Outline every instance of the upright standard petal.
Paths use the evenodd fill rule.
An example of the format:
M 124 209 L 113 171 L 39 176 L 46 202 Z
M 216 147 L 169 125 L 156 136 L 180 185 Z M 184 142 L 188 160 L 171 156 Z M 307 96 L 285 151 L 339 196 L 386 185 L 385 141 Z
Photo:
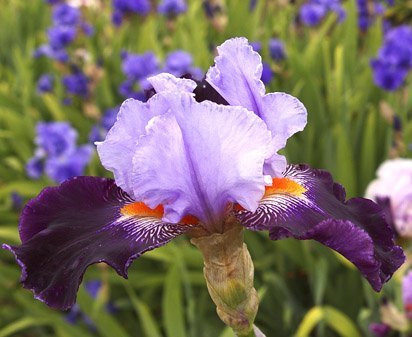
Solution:
M 254 210 L 263 194 L 265 185 L 263 171 L 264 160 L 271 155 L 271 136 L 264 122 L 245 108 L 218 105 L 207 101 L 200 103 L 196 102 L 191 94 L 184 93 L 164 93 L 155 95 L 161 95 L 170 107 L 169 113 L 153 118 L 149 124 L 146 135 L 140 139 L 134 158 L 133 172 L 133 184 L 137 187 L 133 194 L 152 208 L 161 203 L 165 208 L 165 221 L 177 222 L 186 214 L 191 214 L 215 230 L 220 231 L 226 206 L 231 202 L 237 202 L 247 209 Z
M 115 123 L 108 133 L 105 140 L 97 143 L 97 149 L 101 162 L 106 169 L 114 173 L 115 180 L 117 185 L 130 195 L 133 196 L 133 189 L 131 185 L 131 174 L 132 160 L 137 142 L 140 136 L 144 134 L 147 123 L 155 114 L 148 108 L 148 104 L 132 99 L 128 99 L 122 104 Z
M 19 228 L 22 246 L 2 246 L 13 252 L 22 269 L 21 281 L 24 287 L 33 291 L 36 298 L 55 308 L 66 309 L 74 304 L 78 288 L 87 266 L 99 262 L 105 262 L 114 268 L 123 277 L 127 278 L 127 270 L 132 261 L 145 252 L 165 244 L 193 226 L 165 223 L 159 220 L 163 213 L 161 208 L 153 210 L 141 203 L 136 203 L 110 179 L 91 177 L 79 177 L 68 180 L 57 187 L 46 188 L 24 208 L 20 219 Z
M 238 106 L 242 106 L 254 112 L 265 121 L 274 139 L 274 150 L 277 151 L 284 147 L 288 138 L 295 133 L 304 129 L 307 121 L 307 111 L 303 104 L 296 98 L 285 93 L 273 93 L 265 94 L 265 86 L 261 80 L 262 68 L 262 61 L 260 55 L 254 51 L 245 38 L 236 38 L 225 41 L 218 49 L 218 55 L 215 60 L 215 66 L 209 69 L 206 79 L 223 98 L 231 105 Z M 286 167 L 285 161 L 280 161 L 277 159 L 272 159 L 266 163 L 268 169 L 267 173 L 275 176 L 284 170 Z
M 290 165 L 284 173 L 282 178 L 274 178 L 272 187 L 267 189 L 258 209 L 254 213 L 250 212 L 240 211 L 238 217 L 242 224 L 252 230 L 269 230 L 270 239 L 275 240 L 287 237 L 292 237 L 303 240 L 314 239 L 339 252 L 358 267 L 363 275 L 377 292 L 381 289 L 384 282 L 388 281 L 394 272 L 404 261 L 402 249 L 394 244 L 392 228 L 385 222 L 383 211 L 377 204 L 367 199 L 355 198 L 345 201 L 345 191 L 341 185 L 334 183 L 330 174 L 325 171 L 312 169 L 304 165 L 296 166 Z

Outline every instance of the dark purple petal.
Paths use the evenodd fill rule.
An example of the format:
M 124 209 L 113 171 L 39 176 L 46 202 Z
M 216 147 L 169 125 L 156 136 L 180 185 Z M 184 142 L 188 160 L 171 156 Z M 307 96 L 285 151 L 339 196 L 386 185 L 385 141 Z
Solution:
M 145 252 L 165 244 L 187 230 L 192 226 L 166 223 L 161 222 L 156 215 L 158 210 L 152 210 L 139 203 L 134 203 L 127 194 L 114 184 L 114 180 L 94 177 L 79 177 L 68 180 L 57 187 L 46 188 L 24 208 L 20 219 L 19 228 L 22 246 L 2 246 L 13 252 L 22 270 L 21 281 L 24 287 L 33 291 L 36 298 L 55 308 L 66 309 L 71 307 L 75 302 L 77 290 L 87 267 L 94 263 L 105 262 L 114 268 L 120 276 L 127 278 L 127 270 L 133 260 Z
M 195 98 L 197 102 L 202 102 L 208 100 L 218 104 L 225 105 L 229 105 L 229 103 L 210 85 L 204 78 L 203 80 L 198 82 L 197 86 L 194 90 L 193 93 L 195 94 Z
M 345 192 L 342 186 L 333 182 L 331 175 L 326 171 L 316 170 L 304 165 L 290 165 L 283 174 L 283 178 L 275 178 L 272 187 L 267 188 L 265 196 L 261 201 L 258 209 L 254 213 L 242 211 L 238 216 L 243 225 L 252 230 L 269 230 L 270 239 L 275 240 L 290 237 L 303 240 L 314 239 L 339 252 L 358 267 L 363 275 L 377 292 L 381 289 L 384 282 L 388 281 L 394 272 L 404 262 L 404 255 L 401 248 L 394 245 L 392 228 L 385 222 L 382 208 L 370 200 L 362 198 L 355 198 L 345 201 Z
M 377 323 L 373 322 L 375 323 L 371 323 L 368 328 L 371 333 L 375 336 L 378 337 L 384 337 L 388 335 L 391 331 L 391 328 L 387 325 L 383 323 Z

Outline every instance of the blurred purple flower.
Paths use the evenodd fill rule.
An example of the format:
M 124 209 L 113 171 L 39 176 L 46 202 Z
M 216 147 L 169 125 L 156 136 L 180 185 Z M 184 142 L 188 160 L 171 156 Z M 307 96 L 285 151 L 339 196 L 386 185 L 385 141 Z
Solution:
M 307 3 L 301 6 L 299 15 L 302 22 L 306 25 L 311 26 L 315 26 L 319 24 L 327 14 L 329 12 L 334 12 L 338 17 L 338 21 L 340 22 L 344 20 L 346 16 L 346 13 L 341 4 L 339 0 L 309 0 Z
M 111 108 L 106 110 L 102 118 L 101 123 L 104 128 L 108 131 L 113 125 L 115 122 L 117 118 L 118 113 L 120 108 L 120 106 L 115 106 L 117 107 Z
M 278 39 L 273 38 L 269 40 L 269 51 L 270 55 L 273 60 L 278 62 L 284 60 L 286 57 L 286 53 L 284 43 L 279 39 Z
M 112 14 L 112 18 L 111 16 L 112 22 L 113 24 L 118 27 L 122 24 L 123 20 L 123 16 L 121 12 L 119 11 L 114 11 Z
M 408 74 L 408 70 L 402 67 L 400 67 L 385 60 L 378 59 L 374 59 L 370 62 L 373 71 L 374 83 L 381 88 L 388 91 L 394 91 L 398 89 L 404 82 Z
M 177 15 L 183 13 L 187 11 L 187 4 L 185 0 L 161 0 L 157 8 L 159 13 L 170 16 Z
M 125 15 L 132 14 L 147 15 L 151 9 L 151 5 L 149 0 L 113 0 L 112 3 L 113 10 L 112 17 L 112 21 L 117 27 L 121 24 L 123 19 Z
M 217 13 L 218 14 L 219 14 L 223 12 L 223 9 L 219 1 L 203 0 L 203 7 L 206 15 L 209 19 L 213 19 Z
M 37 92 L 40 93 L 51 92 L 53 89 L 53 84 L 54 80 L 52 75 L 50 74 L 44 74 L 38 79 L 37 84 Z
M 80 23 L 81 14 L 78 8 L 65 4 L 67 3 L 63 3 L 58 5 L 53 8 L 52 18 L 55 25 L 70 26 L 75 26 Z
M 409 72 L 412 68 L 412 27 L 404 25 L 389 30 L 386 34 L 384 40 L 382 47 L 379 49 L 377 57 L 371 60 L 371 65 L 374 75 L 374 80 L 375 84 L 385 90 L 391 91 L 396 90 L 403 84 Z
M 273 77 L 273 73 L 269 64 L 265 62 L 263 62 L 262 65 L 262 71 L 261 80 L 265 85 L 270 83 L 272 81 Z
M 199 68 L 193 66 L 193 59 L 191 54 L 185 51 L 181 50 L 178 50 L 171 52 L 167 55 L 164 66 L 163 71 L 164 72 L 172 74 L 177 77 L 181 77 L 183 76 L 191 78 L 195 80 L 201 80 L 204 75 L 203 71 Z
M 367 31 L 370 26 L 374 23 L 377 16 L 383 15 L 385 10 L 385 6 L 378 0 L 370 0 L 372 1 L 364 0 L 356 0 L 357 9 L 358 15 L 358 25 L 360 30 L 364 32 Z M 387 2 L 390 7 L 392 5 L 388 2 Z
M 62 2 L 65 0 L 44 0 L 45 3 L 50 5 L 54 5 Z
M 60 183 L 66 180 L 66 179 L 82 175 L 86 166 L 89 162 L 93 153 L 93 147 L 89 145 L 83 145 L 73 151 L 73 152 L 56 157 L 50 157 L 46 159 L 45 164 L 45 171 L 48 176 L 56 182 Z
M 383 323 L 377 323 L 373 322 L 375 323 L 371 323 L 368 328 L 371 333 L 376 337 L 385 337 L 391 332 L 391 328 L 387 325 Z
M 72 128 L 68 122 L 39 122 L 36 126 L 36 136 L 35 141 L 37 146 L 47 155 L 53 157 L 64 155 L 73 151 L 76 145 L 77 135 L 76 130 Z
M 303 23 L 308 26 L 315 26 L 319 24 L 326 14 L 326 9 L 322 6 L 318 4 L 306 3 L 300 8 L 300 18 Z
M 151 52 L 147 52 L 142 54 L 135 54 L 129 53 L 125 54 L 122 64 L 122 71 L 129 79 L 138 80 L 145 78 L 150 75 L 157 73 L 159 70 L 159 62 L 155 54 Z
M 119 85 L 119 92 L 122 97 L 127 98 L 133 98 L 141 101 L 145 101 L 146 97 L 142 88 L 140 88 L 139 82 L 132 79 L 127 79 Z
M 118 112 L 120 107 L 119 106 L 109 109 L 108 108 L 102 117 L 101 120 L 99 124 L 93 126 L 91 131 L 89 135 L 89 142 L 92 143 L 99 141 L 102 141 L 106 137 L 108 130 L 112 127 L 116 120 Z
M 14 191 L 10 194 L 12 206 L 11 204 L 12 211 L 19 212 L 22 210 L 23 204 L 23 199 L 22 195 L 17 192 Z
M 96 142 L 104 140 L 105 136 L 106 136 L 106 132 L 102 127 L 98 125 L 94 125 L 91 130 L 89 134 L 88 139 L 89 143 L 93 144 Z
M 257 2 L 257 0 L 250 0 L 249 3 L 249 10 L 252 11 L 256 8 Z
M 88 95 L 89 87 L 88 89 L 89 81 L 89 80 L 86 75 L 79 71 L 74 73 L 70 75 L 67 75 L 62 78 L 62 82 L 66 89 L 68 93 L 81 96 L 84 97 Z
M 30 159 L 26 165 L 26 172 L 28 176 L 34 179 L 39 179 L 44 172 L 52 179 L 57 182 L 61 182 L 68 178 L 80 175 L 83 173 L 85 167 L 90 160 L 94 148 L 87 145 L 79 147 L 76 146 L 77 133 L 68 122 L 39 122 L 36 126 L 36 135 L 35 142 L 37 146 L 34 156 Z
M 43 56 L 65 63 L 69 61 L 69 56 L 66 50 L 62 49 L 55 49 L 53 48 L 49 45 L 42 45 L 34 51 L 33 56 L 36 58 Z
M 82 320 L 88 328 L 92 331 L 96 331 L 96 327 L 94 323 L 89 316 L 84 313 L 76 303 L 68 312 L 65 316 L 65 320 L 70 324 L 77 324 L 79 320 Z M 96 299 L 101 288 L 102 284 L 100 280 L 93 280 L 85 283 L 84 287 L 89 295 L 94 299 Z M 116 310 L 115 306 L 110 302 L 106 306 L 106 311 L 109 313 L 114 313 Z
M 261 42 L 257 41 L 253 41 L 255 42 L 250 42 L 250 44 L 254 51 L 259 53 L 261 51 L 262 47 L 262 46 Z
M 191 69 L 193 61 L 191 54 L 182 50 L 176 50 L 178 51 L 170 52 L 167 57 L 165 61 L 165 65 L 163 71 L 174 75 L 177 77 L 191 73 Z
M 77 31 L 75 27 L 69 26 L 53 26 L 49 28 L 47 32 L 49 40 L 50 47 L 55 50 L 58 50 L 63 48 L 72 43 L 76 36 Z
M 391 64 L 395 64 L 401 67 L 409 69 L 412 68 L 412 27 L 408 25 L 403 25 L 398 27 L 397 27 L 390 30 L 386 33 L 383 46 L 378 53 L 378 57 L 385 60 Z
M 83 32 L 86 36 L 92 36 L 94 33 L 94 27 L 90 24 L 86 22 L 82 22 L 81 24 L 81 28 Z
M 26 164 L 25 168 L 27 176 L 31 178 L 32 179 L 38 179 L 43 175 L 44 171 L 44 165 L 43 156 L 40 156 L 35 154 L 32 158 L 30 158 Z

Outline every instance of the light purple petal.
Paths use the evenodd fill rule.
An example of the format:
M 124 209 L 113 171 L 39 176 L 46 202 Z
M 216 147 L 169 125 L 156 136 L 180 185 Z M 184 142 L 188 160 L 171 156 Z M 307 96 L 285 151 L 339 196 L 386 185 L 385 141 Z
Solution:
M 86 268 L 93 263 L 105 262 L 115 269 L 118 274 L 126 278 L 128 268 L 133 260 L 145 252 L 165 244 L 192 227 L 188 225 L 180 225 L 161 222 L 155 215 L 159 211 L 150 209 L 140 203 L 133 203 L 132 199 L 114 184 L 114 180 L 94 177 L 79 177 L 68 180 L 57 187 L 46 188 L 24 208 L 20 219 L 19 228 L 22 246 L 2 246 L 13 252 L 22 270 L 21 281 L 24 287 L 33 291 L 36 298 L 55 308 L 66 309 L 74 304 L 79 286 Z
M 284 147 L 288 138 L 295 133 L 304 129 L 307 121 L 307 111 L 303 104 L 296 98 L 290 95 L 283 93 L 273 93 L 265 94 L 265 88 L 263 82 L 260 80 L 262 72 L 262 61 L 260 55 L 254 51 L 245 38 L 235 38 L 226 41 L 218 49 L 218 55 L 215 60 L 215 66 L 209 69 L 206 79 L 214 88 L 230 105 L 246 107 L 249 110 L 254 112 L 265 121 L 272 134 L 274 141 L 274 149 L 277 151 Z M 287 167 L 281 165 L 278 157 L 267 161 L 265 173 L 273 175 L 277 172 L 281 172 Z
M 263 161 L 271 155 L 271 136 L 265 124 L 251 112 L 241 107 L 222 106 L 209 102 L 197 103 L 191 94 L 164 93 L 165 100 L 170 106 L 170 112 L 152 119 L 147 130 L 147 135 L 141 138 L 134 158 L 133 177 L 136 198 L 143 201 L 152 208 L 161 203 L 165 208 L 165 221 L 178 222 L 183 215 L 190 214 L 197 217 L 203 222 L 217 228 L 221 225 L 222 217 L 228 202 L 237 202 L 247 209 L 252 210 L 256 208 L 264 190 Z
M 217 47 L 218 55 L 215 59 L 215 66 L 211 67 L 207 73 L 206 79 L 220 94 L 230 105 L 238 106 L 242 106 L 255 113 L 260 117 L 263 106 L 262 98 L 265 94 L 265 87 L 262 81 L 260 80 L 262 72 L 262 61 L 260 55 L 253 51 L 246 38 L 234 38 L 226 41 L 221 46 Z
M 403 276 L 402 281 L 402 296 L 404 308 L 407 315 L 409 319 L 412 319 L 412 271 L 410 270 Z
M 285 147 L 287 139 L 296 133 L 303 130 L 307 122 L 307 112 L 303 104 L 295 97 L 285 93 L 278 92 L 276 93 L 269 93 L 263 97 L 263 107 L 260 116 L 266 123 L 272 134 L 276 151 Z
M 97 143 L 97 150 L 101 161 L 104 167 L 114 173 L 116 184 L 133 197 L 133 189 L 131 185 L 131 174 L 132 160 L 137 142 L 140 136 L 145 133 L 145 128 L 148 122 L 155 114 L 148 108 L 148 104 L 132 99 L 128 99 L 122 104 L 115 123 L 108 133 L 105 140 Z
M 162 73 L 155 76 L 150 77 L 147 79 L 153 87 L 157 93 L 165 91 L 192 92 L 196 88 L 197 84 L 193 81 L 189 79 L 178 78 L 171 74 L 166 73 Z
M 242 224 L 252 230 L 269 230 L 270 239 L 276 240 L 291 236 L 300 240 L 314 239 L 337 251 L 355 264 L 374 289 L 378 291 L 382 288 L 383 283 L 389 280 L 392 275 L 404 261 L 404 255 L 401 248 L 395 245 L 393 239 L 393 232 L 390 226 L 385 222 L 382 208 L 370 200 L 361 198 L 355 198 L 345 201 L 345 191 L 341 185 L 334 183 L 331 176 L 327 171 L 315 170 L 303 165 L 298 166 L 290 165 L 281 178 L 275 178 L 273 186 L 267 189 L 265 196 L 262 200 L 258 209 L 254 213 L 242 211 L 237 215 Z

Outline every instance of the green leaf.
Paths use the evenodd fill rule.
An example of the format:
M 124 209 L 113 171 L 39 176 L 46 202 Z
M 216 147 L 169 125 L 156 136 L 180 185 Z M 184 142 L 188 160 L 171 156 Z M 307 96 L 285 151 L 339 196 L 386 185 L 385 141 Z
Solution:
M 234 334 L 233 330 L 229 327 L 225 327 L 222 332 L 219 336 L 220 337 L 237 337 Z
M 167 337 L 187 337 L 186 332 L 184 314 L 180 272 L 179 268 L 177 264 L 173 264 L 170 268 L 165 280 L 163 300 L 163 318 Z
M 337 146 L 336 149 L 336 161 L 334 173 L 335 173 L 334 178 L 335 180 L 345 186 L 348 197 L 353 197 L 356 193 L 356 182 L 355 163 L 354 156 L 350 142 L 350 136 L 348 130 L 344 129 L 342 125 L 337 125 L 335 131 L 335 137 Z
M 29 328 L 36 327 L 49 324 L 48 320 L 42 320 L 37 318 L 29 317 L 25 317 L 11 323 L 0 330 L 0 337 L 6 337 L 22 331 Z
M 296 332 L 295 337 L 309 337 L 311 332 L 317 325 L 323 321 L 325 322 L 327 326 L 343 337 L 361 337 L 361 336 L 354 323 L 344 314 L 338 310 L 332 307 L 328 306 L 322 307 L 316 306 L 309 310 L 303 319 Z
M 17 228 L 17 223 L 16 226 L 8 228 L 9 227 L 0 227 L 0 238 L 13 241 L 17 243 L 20 241 L 19 238 L 19 234 Z
M 148 305 L 143 302 L 144 301 L 139 300 L 131 286 L 128 281 L 123 281 L 124 285 L 130 299 L 132 303 L 134 309 L 141 322 L 142 329 L 146 337 L 161 337 L 160 331 Z
M 100 334 L 105 337 L 130 337 L 126 332 L 121 326 L 112 316 L 105 312 L 105 308 L 99 307 L 94 307 L 94 302 L 87 292 L 85 291 L 84 287 L 80 287 L 77 298 L 77 302 L 82 310 L 95 322 L 96 327 Z

